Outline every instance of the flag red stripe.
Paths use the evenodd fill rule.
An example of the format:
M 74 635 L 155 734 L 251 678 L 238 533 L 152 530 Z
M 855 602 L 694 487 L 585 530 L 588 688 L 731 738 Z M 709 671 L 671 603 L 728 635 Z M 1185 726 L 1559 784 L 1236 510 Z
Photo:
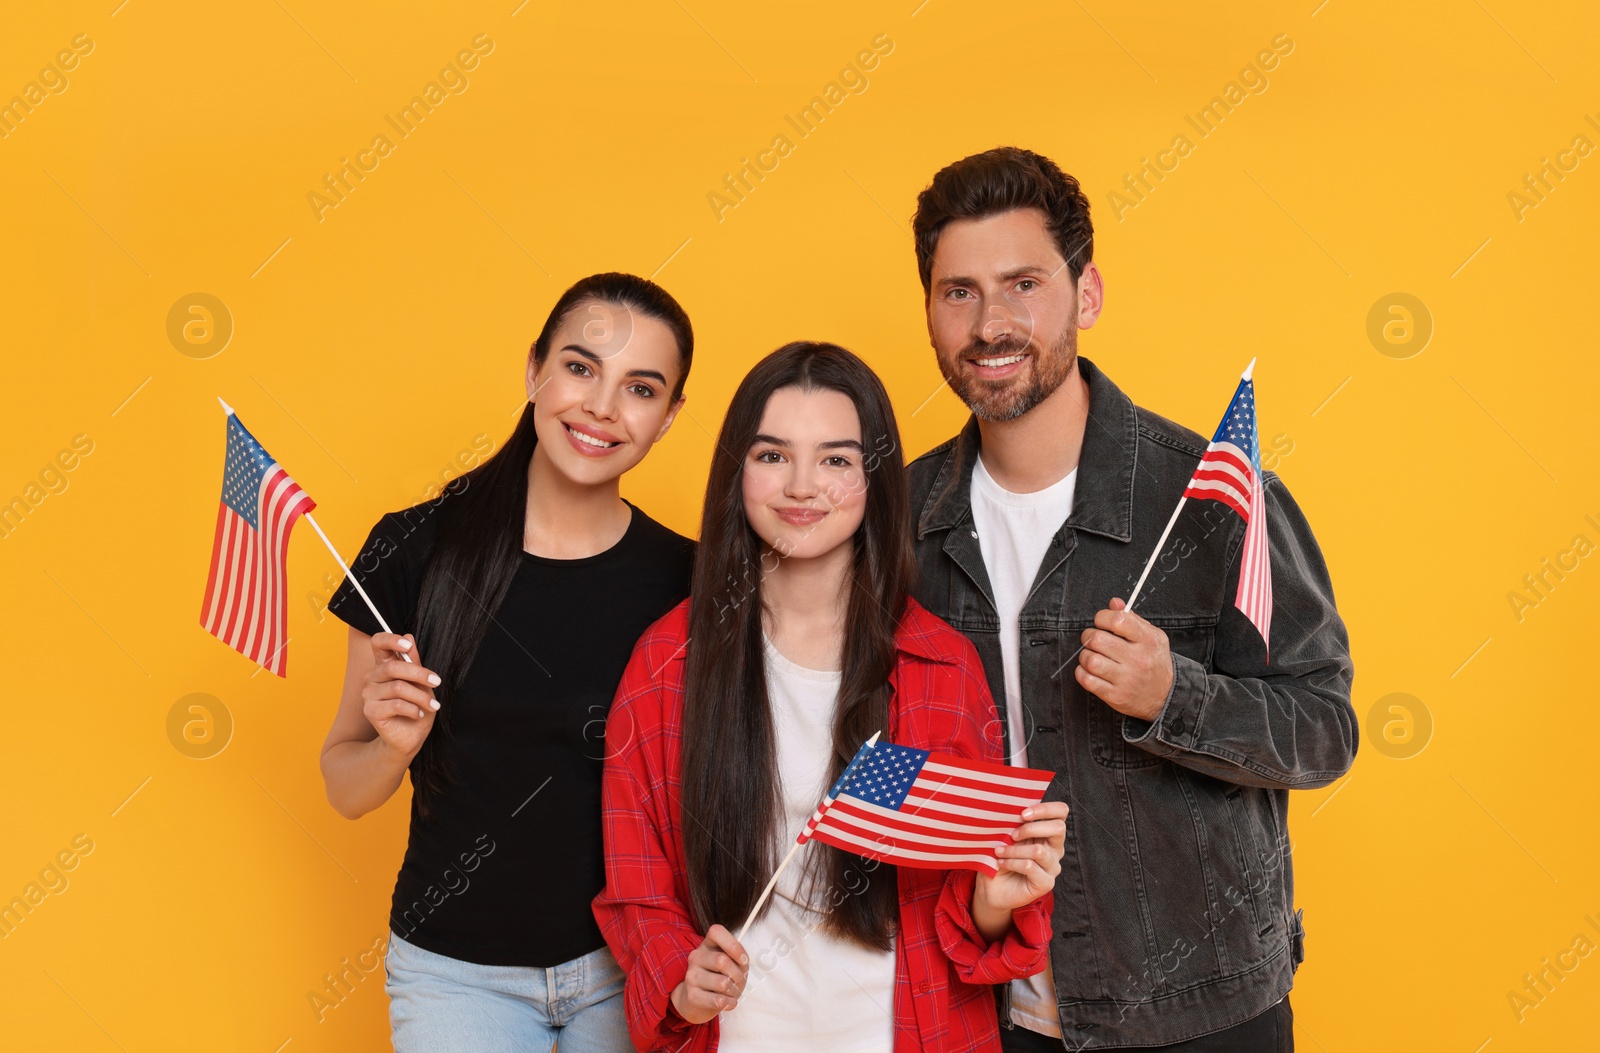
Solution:
M 309 497 L 290 481 L 293 492 L 286 500 L 282 521 L 283 525 L 277 539 L 277 553 L 274 561 L 279 579 L 274 593 L 275 611 L 271 624 L 272 642 L 271 650 L 264 651 L 264 657 L 270 671 L 282 677 L 286 668 L 287 618 L 287 597 L 286 564 L 289 536 L 294 520 L 314 506 Z
M 886 850 L 913 849 L 935 855 L 960 856 L 978 854 L 993 854 L 999 847 L 1012 843 L 1009 837 L 1003 838 L 993 835 L 975 841 L 944 838 L 932 838 L 919 834 L 910 836 L 852 821 L 851 817 L 835 814 L 818 830 L 838 835 L 847 835 L 883 846 Z
M 1243 476 L 1248 478 L 1252 471 L 1251 462 L 1237 446 L 1227 445 L 1211 445 L 1201 459 L 1201 464 L 1219 461 L 1232 466 Z
M 960 864 L 965 863 L 992 875 L 998 872 L 997 859 L 991 855 L 977 854 L 962 856 L 928 853 L 902 848 L 887 853 L 878 844 L 826 831 L 819 831 L 815 839 L 846 851 L 878 859 L 895 865 L 921 869 L 951 869 Z
M 238 649 L 242 629 L 245 622 L 244 613 L 247 609 L 251 592 L 250 587 L 254 561 L 254 547 L 252 541 L 255 531 L 241 518 L 236 535 L 233 562 L 233 593 L 230 598 L 230 606 L 227 620 L 224 626 L 224 638 L 233 648 Z
M 220 502 L 215 527 L 211 559 L 200 618 L 202 626 L 209 627 L 210 618 L 216 602 L 216 593 L 219 576 L 219 561 L 220 543 L 226 528 L 226 505 Z
M 983 791 L 1019 800 L 1026 799 L 1031 804 L 1047 787 L 1054 777 L 1025 780 L 1025 785 L 1019 786 L 999 783 L 992 778 L 972 777 L 946 773 L 930 764 L 925 764 L 918 777 L 918 782 L 926 781 L 930 784 Z
M 1242 499 L 1248 495 L 1249 489 L 1249 481 L 1248 476 L 1242 478 L 1230 471 L 1201 469 L 1196 471 L 1188 486 L 1195 487 L 1197 483 L 1204 482 L 1216 484 L 1235 494 Z
M 228 518 L 229 512 L 225 504 L 219 502 L 218 532 L 213 549 L 209 579 L 215 583 L 215 589 L 203 615 L 203 626 L 214 635 L 227 585 L 227 566 L 225 556 L 231 524 Z
M 260 544 L 265 557 L 262 568 L 262 590 L 257 612 L 259 633 L 252 642 L 249 656 L 260 664 L 265 664 L 277 642 L 280 591 L 282 587 L 279 576 L 283 553 L 280 543 L 279 525 L 283 512 L 283 495 L 294 488 L 293 482 L 280 467 L 274 466 L 263 479 L 261 516 L 258 521 L 263 527 Z
M 1054 779 L 1054 773 L 1037 769 L 1010 766 L 1006 764 L 951 756 L 937 753 L 938 760 L 931 758 L 925 762 L 923 771 L 944 774 L 951 774 L 965 771 L 980 776 L 985 774 L 995 776 L 1003 780 L 1014 780 L 1019 779 L 1036 780 L 1046 786 Z
M 1007 835 L 1018 823 L 973 825 L 943 822 L 918 815 L 924 822 L 909 821 L 888 808 L 862 808 L 847 799 L 841 799 L 829 811 L 829 818 L 824 822 L 831 821 L 836 814 L 846 816 L 859 822 L 870 822 L 896 828 L 911 833 L 925 833 L 945 837 L 978 841 L 991 840 L 1002 834 Z M 941 822 L 936 828 L 927 824 L 935 822 Z
M 1248 522 L 1250 516 L 1248 508 L 1226 492 L 1218 490 L 1202 489 L 1195 489 L 1191 487 L 1183 492 L 1185 497 L 1201 500 L 1216 500 L 1230 507 Z

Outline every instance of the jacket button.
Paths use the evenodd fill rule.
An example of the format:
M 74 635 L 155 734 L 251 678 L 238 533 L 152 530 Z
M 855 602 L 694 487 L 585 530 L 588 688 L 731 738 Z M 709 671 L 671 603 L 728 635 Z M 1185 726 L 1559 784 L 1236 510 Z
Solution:
M 932 982 L 928 980 L 924 980 L 919 983 L 919 990 L 924 993 L 929 992 L 932 987 Z
M 1176 735 L 1182 735 L 1185 731 L 1185 723 L 1181 717 L 1175 717 L 1168 725 L 1171 732 Z
M 976 530 L 970 531 L 970 535 L 973 539 L 977 539 L 979 535 Z

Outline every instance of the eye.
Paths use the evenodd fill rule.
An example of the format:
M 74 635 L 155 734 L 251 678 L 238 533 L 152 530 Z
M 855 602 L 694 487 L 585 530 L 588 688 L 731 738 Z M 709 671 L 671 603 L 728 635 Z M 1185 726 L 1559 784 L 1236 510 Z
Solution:
M 828 466 L 840 468 L 847 468 L 852 466 L 852 461 L 848 456 L 842 455 L 833 455 L 826 458 L 824 462 Z
M 1038 284 L 1036 280 L 1032 279 L 1022 279 L 1018 284 L 1018 288 L 1024 291 L 1029 291 Z
M 955 288 L 950 291 L 948 295 L 950 299 L 958 299 L 963 300 L 969 298 L 969 291 L 963 288 Z
M 770 449 L 758 452 L 753 459 L 759 463 L 768 464 L 776 464 L 782 462 L 782 455 L 779 451 Z
M 566 368 L 575 375 L 582 376 L 587 376 L 592 375 L 587 364 L 578 360 L 573 360 L 566 363 Z
M 629 390 L 642 398 L 653 398 L 657 394 L 655 389 L 644 383 L 638 383 L 631 386 Z

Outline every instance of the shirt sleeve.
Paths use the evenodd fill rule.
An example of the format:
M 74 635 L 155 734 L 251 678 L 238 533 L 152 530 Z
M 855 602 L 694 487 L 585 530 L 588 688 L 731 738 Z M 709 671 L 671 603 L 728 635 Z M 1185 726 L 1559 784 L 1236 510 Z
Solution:
M 626 975 L 624 1005 L 629 1035 L 638 1050 L 681 1047 L 693 1027 L 671 1008 L 669 996 L 686 975 L 688 955 L 704 941 L 676 888 L 677 869 L 665 845 L 673 818 L 660 773 L 652 774 L 651 756 L 669 741 L 661 734 L 658 692 L 668 690 L 652 672 L 650 634 L 636 648 L 625 671 L 607 722 L 608 751 L 601 785 L 606 886 L 593 902 L 593 910 L 604 937 Z
M 979 932 L 971 911 L 978 874 L 973 870 L 948 870 L 935 910 L 935 924 L 940 943 L 962 981 L 972 984 L 996 984 L 1033 975 L 1045 967 L 1052 929 L 1053 890 L 1013 912 L 1013 923 L 1003 936 L 991 943 Z M 980 660 L 970 644 L 961 664 L 961 712 L 951 746 L 952 752 L 967 759 L 1005 763 L 997 737 L 983 730 L 993 726 L 994 703 L 985 678 L 976 671 Z
M 350 571 L 394 632 L 403 633 L 414 630 L 413 613 L 421 585 L 421 575 L 404 526 L 391 512 L 380 518 L 370 531 L 366 542 L 355 558 L 348 560 Z M 369 636 L 384 631 L 347 575 L 329 601 L 327 609 L 353 628 Z

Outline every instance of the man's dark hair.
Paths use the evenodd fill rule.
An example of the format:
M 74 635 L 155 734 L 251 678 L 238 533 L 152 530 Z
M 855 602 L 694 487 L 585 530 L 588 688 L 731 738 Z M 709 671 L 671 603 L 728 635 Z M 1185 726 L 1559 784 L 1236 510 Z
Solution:
M 1074 177 L 1065 173 L 1049 158 L 1018 147 L 999 147 L 958 160 L 942 169 L 919 195 L 912 223 L 920 276 L 926 297 L 931 293 L 933 256 L 943 229 L 951 220 L 983 218 L 1016 209 L 1035 208 L 1045 213 L 1047 225 L 1075 283 L 1093 257 L 1093 233 L 1088 200 Z

